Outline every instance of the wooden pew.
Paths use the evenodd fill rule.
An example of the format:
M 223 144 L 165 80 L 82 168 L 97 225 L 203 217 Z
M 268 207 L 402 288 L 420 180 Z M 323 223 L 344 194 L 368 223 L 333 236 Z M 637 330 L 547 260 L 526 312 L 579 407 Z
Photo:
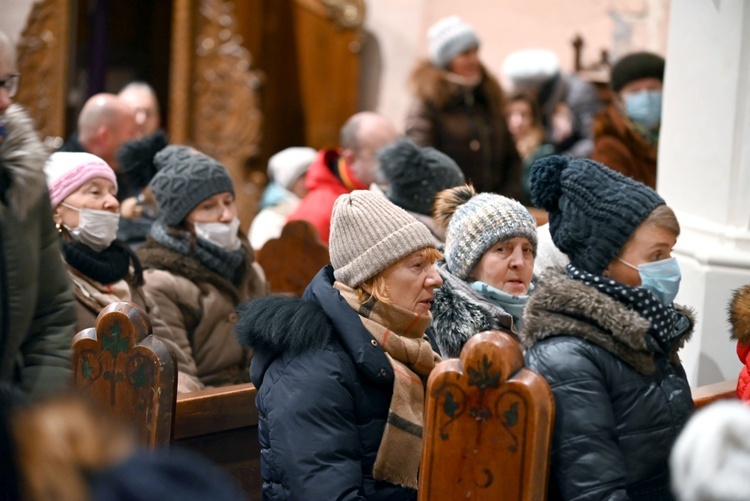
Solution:
M 727 399 L 737 399 L 736 393 L 737 379 L 732 379 L 698 387 L 692 390 L 692 396 L 697 409 L 704 407 L 718 400 Z
M 554 402 L 550 388 L 541 376 L 525 368 L 520 345 L 508 335 L 500 332 L 485 332 L 474 336 L 463 347 L 460 359 L 443 360 L 430 374 L 427 385 L 419 493 L 419 500 L 443 499 L 541 500 L 546 498 L 552 430 L 554 419 Z
M 196 451 L 222 467 L 235 479 L 251 500 L 260 498 L 262 480 L 260 466 L 260 446 L 258 440 L 258 414 L 255 404 L 256 388 L 250 383 L 246 383 L 179 394 L 177 398 L 174 439 L 176 445 Z

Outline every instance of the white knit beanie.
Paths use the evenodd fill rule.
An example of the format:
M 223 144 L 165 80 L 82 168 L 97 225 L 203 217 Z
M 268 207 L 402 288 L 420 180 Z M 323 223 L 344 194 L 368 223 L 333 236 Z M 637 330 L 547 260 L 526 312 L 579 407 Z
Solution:
M 94 178 L 104 178 L 112 182 L 117 190 L 117 180 L 114 172 L 106 162 L 93 154 L 82 152 L 54 152 L 45 163 L 44 169 L 52 207 L 55 208 L 71 194 L 77 190 L 85 183 Z
M 670 463 L 672 489 L 677 498 L 682 501 L 737 501 L 750 499 L 750 427 L 750 408 L 739 401 L 720 401 L 712 404 L 696 413 L 681 432 L 671 452 Z
M 425 225 L 419 222 L 407 212 L 389 201 L 380 194 L 364 190 L 356 190 L 351 193 L 339 196 L 334 205 L 332 213 L 329 243 L 329 252 L 335 278 L 350 287 L 355 288 L 368 279 L 378 274 L 392 264 L 420 249 L 435 246 L 433 237 Z
M 542 84 L 556 75 L 560 70 L 560 65 L 558 56 L 552 51 L 544 49 L 526 49 L 513 52 L 507 56 L 502 64 L 502 72 L 509 79 L 516 90 L 521 89 L 536 89 Z
M 430 61 L 435 66 L 440 68 L 447 69 L 451 61 L 454 57 L 471 48 L 479 46 L 480 41 L 476 33 L 473 28 L 458 16 L 452 16 L 442 19 L 433 25 L 428 31 L 428 48 Z
M 267 172 L 271 179 L 286 189 L 291 189 L 295 181 L 301 176 L 307 172 L 310 166 L 315 159 L 317 154 L 315 149 L 308 147 L 290 147 L 276 153 L 269 158 Z

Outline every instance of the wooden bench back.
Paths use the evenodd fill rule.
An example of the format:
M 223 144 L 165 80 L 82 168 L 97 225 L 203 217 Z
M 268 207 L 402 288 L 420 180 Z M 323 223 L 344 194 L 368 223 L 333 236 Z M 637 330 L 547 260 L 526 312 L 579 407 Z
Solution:
M 428 378 L 419 493 L 419 500 L 441 499 L 541 500 L 546 498 L 554 407 L 553 397 L 545 379 L 525 368 L 521 348 L 510 336 L 497 332 L 485 332 L 472 337 L 463 348 L 460 359 L 450 359 L 439 363 Z
M 151 325 L 146 313 L 136 306 L 125 302 L 117 302 L 107 306 L 98 314 L 96 326 L 79 332 L 73 339 L 73 386 L 112 412 L 115 417 L 132 426 L 144 443 L 152 447 L 171 443 L 176 395 L 176 363 L 174 354 L 161 340 L 151 334 Z
M 257 261 L 263 269 L 269 284 L 271 293 L 282 293 L 301 297 L 308 284 L 321 268 L 329 263 L 329 255 L 327 245 L 320 241 L 317 231 L 309 222 L 301 220 L 290 221 L 285 225 L 279 238 L 270 240 L 257 252 Z

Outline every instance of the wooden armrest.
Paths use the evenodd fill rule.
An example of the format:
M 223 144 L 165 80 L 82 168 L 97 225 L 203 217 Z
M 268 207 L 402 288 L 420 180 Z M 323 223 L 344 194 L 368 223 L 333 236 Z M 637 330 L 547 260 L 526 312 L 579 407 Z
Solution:
M 724 399 L 729 399 L 736 398 L 737 379 L 732 379 L 712 384 L 706 385 L 693 389 L 692 396 L 695 404 L 697 408 L 701 408 L 717 400 Z
M 235 385 L 205 389 L 187 393 L 178 394 L 177 399 L 174 432 L 174 439 L 177 440 L 234 429 L 258 425 L 258 414 L 255 404 L 256 389 L 252 383 Z

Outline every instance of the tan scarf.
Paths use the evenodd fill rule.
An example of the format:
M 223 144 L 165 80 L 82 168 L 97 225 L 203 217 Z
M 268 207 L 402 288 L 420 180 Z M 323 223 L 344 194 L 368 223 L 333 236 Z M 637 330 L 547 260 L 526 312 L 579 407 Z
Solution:
M 423 316 L 396 306 L 372 299 L 361 305 L 355 290 L 339 282 L 335 282 L 334 286 L 351 307 L 358 313 L 364 326 L 384 350 L 394 372 L 394 385 L 387 421 L 373 469 L 373 478 L 416 489 L 418 485 L 418 475 L 421 453 L 425 387 L 421 377 L 426 378 L 441 359 L 432 349 L 424 334 L 431 321 L 431 315 Z

